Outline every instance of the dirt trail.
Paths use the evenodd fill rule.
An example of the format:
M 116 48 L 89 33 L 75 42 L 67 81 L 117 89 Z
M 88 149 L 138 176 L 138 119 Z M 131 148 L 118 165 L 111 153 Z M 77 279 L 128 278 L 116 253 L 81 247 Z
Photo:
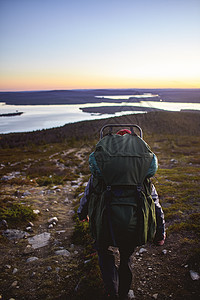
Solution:
M 71 237 L 74 226 L 73 218 L 75 201 L 74 197 L 74 193 L 79 186 L 84 183 L 82 174 L 74 181 L 69 181 L 63 185 L 50 187 L 5 185 L 4 192 L 7 195 L 15 195 L 18 189 L 18 196 L 23 202 L 23 198 L 32 205 L 38 214 L 38 218 L 34 223 L 32 228 L 26 229 L 31 226 L 28 224 L 19 230 L 23 230 L 28 233 L 28 237 L 11 239 L 1 236 L 0 251 L 1 260 L 0 261 L 0 299 L 50 299 L 55 299 L 62 295 L 66 295 L 66 290 L 74 289 L 74 279 L 79 262 L 79 256 L 81 252 L 81 248 L 72 244 Z M 43 233 L 49 233 L 50 238 L 45 246 L 34 249 L 28 239 Z M 82 152 L 86 149 L 81 150 L 73 149 L 63 154 L 66 155 L 73 151 L 77 151 L 76 156 L 81 160 L 83 160 Z M 31 262 L 26 261 L 31 258 L 38 258 Z M 54 160 L 55 153 L 48 159 Z M 56 220 L 53 225 L 52 217 Z M 18 229 L 20 228 L 8 228 L 11 229 Z

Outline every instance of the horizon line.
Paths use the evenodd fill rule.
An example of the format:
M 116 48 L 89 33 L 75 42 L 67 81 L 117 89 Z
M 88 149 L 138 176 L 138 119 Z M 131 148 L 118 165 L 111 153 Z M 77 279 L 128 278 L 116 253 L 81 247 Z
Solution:
M 82 88 L 64 89 L 52 89 L 28 90 L 1 90 L 0 88 L 0 93 L 4 93 L 5 92 L 9 93 L 25 92 L 45 92 L 62 91 L 84 91 L 101 90 L 200 90 L 200 88 L 177 88 L 179 87 L 175 88 L 147 88 L 143 87 L 145 88 Z

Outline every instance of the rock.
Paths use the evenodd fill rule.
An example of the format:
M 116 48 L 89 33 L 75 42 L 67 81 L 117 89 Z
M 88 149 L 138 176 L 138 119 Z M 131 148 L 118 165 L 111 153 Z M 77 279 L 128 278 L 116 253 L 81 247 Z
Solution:
M 54 190 L 47 190 L 47 194 L 55 194 L 57 192 Z
M 34 224 L 31 222 L 30 221 L 27 225 L 27 227 L 34 227 Z
M 34 212 L 32 213 L 39 214 L 40 214 L 40 211 L 37 209 L 32 211 Z
M 26 191 L 21 195 L 25 197 L 27 196 L 30 196 L 32 194 L 28 191 Z
M 5 220 L 1 220 L 0 223 L 0 228 L 7 229 L 8 227 L 7 221 Z
M 139 254 L 141 254 L 145 252 L 146 252 L 148 251 L 144 248 L 142 248 L 139 250 Z
M 6 270 L 7 269 L 11 269 L 11 265 L 5 265 Z
M 74 253 L 76 256 L 78 253 L 78 251 L 75 250 Z
M 199 280 L 200 278 L 199 274 L 196 272 L 192 270 L 190 270 L 190 275 L 192 280 Z
M 53 224 L 50 224 L 48 227 L 49 229 L 53 228 Z
M 38 193 L 38 194 L 43 196 L 45 193 L 45 191 L 43 190 Z
M 53 217 L 49 219 L 48 222 L 50 224 L 55 222 L 56 224 L 58 222 L 58 218 L 57 217 Z
M 63 230 L 57 231 L 57 232 L 60 236 L 61 233 L 65 233 L 67 231 Z
M 24 252 L 24 254 L 29 254 L 33 252 L 33 250 L 31 246 L 31 245 L 28 244 L 25 249 Z
M 163 251 L 162 249 L 162 254 L 166 255 L 167 254 L 167 250 L 165 248 Z
M 10 240 L 20 239 L 25 238 L 30 235 L 27 232 L 15 229 L 8 229 L 4 231 L 3 234 L 6 237 Z
M 178 163 L 178 161 L 174 159 L 171 159 L 170 162 L 173 163 Z
M 154 294 L 153 297 L 155 299 L 159 298 L 158 297 L 158 294 Z
M 52 267 L 51 266 L 47 266 L 47 271 L 52 271 Z
M 80 193 L 80 195 L 79 193 L 78 198 L 83 196 L 84 194 L 84 192 Z
M 34 249 L 37 249 L 43 247 L 47 245 L 51 236 L 51 234 L 47 232 L 44 232 L 44 233 L 28 238 L 28 242 L 31 244 Z
M 3 175 L 5 176 L 1 177 L 1 180 L 6 181 L 13 179 L 15 177 L 12 175 L 7 176 L 9 175 L 7 175 Z
M 16 268 L 13 269 L 13 274 L 16 274 L 18 271 L 18 269 Z
M 86 264 L 90 262 L 92 260 L 90 259 L 85 261 L 84 260 L 84 264 Z
M 129 290 L 128 295 L 128 299 L 134 299 L 135 297 L 133 290 Z
M 69 200 L 67 196 L 66 199 L 65 198 L 64 203 L 69 204 L 71 204 L 73 202 Z
M 13 288 L 17 287 L 18 283 L 18 281 L 14 281 L 11 285 L 11 288 Z
M 33 262 L 39 259 L 38 257 L 31 257 L 29 258 L 28 258 L 26 262 L 28 263 Z
M 64 249 L 62 250 L 58 250 L 54 253 L 57 255 L 68 256 L 70 256 L 70 252 L 68 250 Z
M 58 189 L 58 186 L 53 186 L 52 189 Z
M 26 227 L 26 231 L 30 232 L 34 232 L 33 231 L 32 227 L 28 226 L 30 227 Z
M 79 188 L 79 185 L 73 185 L 73 189 L 75 189 Z
M 31 277 L 34 277 L 36 274 L 36 272 L 33 272 L 31 275 Z
M 78 185 L 78 182 L 76 181 L 71 181 L 71 185 L 73 186 L 74 185 Z

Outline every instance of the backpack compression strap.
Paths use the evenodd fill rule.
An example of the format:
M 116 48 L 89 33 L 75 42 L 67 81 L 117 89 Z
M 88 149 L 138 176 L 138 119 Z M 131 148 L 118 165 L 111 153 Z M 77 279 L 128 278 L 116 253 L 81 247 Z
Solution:
M 111 190 L 111 186 L 107 186 L 105 193 L 105 197 L 106 209 L 107 220 L 108 222 L 110 233 L 114 248 L 115 246 L 116 248 L 116 244 L 113 228 L 111 218 L 111 213 L 110 204 L 112 195 Z

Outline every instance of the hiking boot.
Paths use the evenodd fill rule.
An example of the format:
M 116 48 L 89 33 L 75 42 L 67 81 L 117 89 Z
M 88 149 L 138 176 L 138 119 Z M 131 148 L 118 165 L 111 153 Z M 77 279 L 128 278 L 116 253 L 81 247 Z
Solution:
M 130 300 L 135 299 L 135 296 L 133 290 L 129 290 L 128 294 L 126 295 L 121 295 L 119 296 L 119 300 Z
M 154 240 L 154 244 L 157 246 L 163 246 L 165 242 L 166 236 L 166 234 L 164 234 L 164 238 L 161 240 L 157 240 L 159 241 Z

